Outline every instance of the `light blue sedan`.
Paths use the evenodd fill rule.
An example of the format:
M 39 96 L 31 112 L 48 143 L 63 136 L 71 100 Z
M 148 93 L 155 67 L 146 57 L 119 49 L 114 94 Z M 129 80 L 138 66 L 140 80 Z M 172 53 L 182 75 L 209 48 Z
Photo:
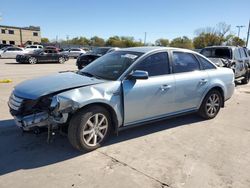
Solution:
M 212 119 L 217 115 L 221 107 L 224 107 L 224 102 L 232 96 L 235 88 L 234 81 L 234 74 L 231 69 L 218 67 L 205 57 L 195 52 L 189 50 L 173 48 L 151 47 L 125 48 L 105 55 L 104 55 L 77 73 L 73 72 L 60 73 L 23 82 L 15 87 L 10 97 L 9 103 L 10 111 L 14 118 L 18 126 L 25 130 L 37 129 L 39 127 L 48 127 L 49 136 L 52 130 L 62 127 L 67 128 L 68 136 L 70 142 L 77 150 L 92 150 L 97 148 L 102 145 L 112 131 L 118 132 L 120 130 L 145 123 L 196 112 L 206 119 Z

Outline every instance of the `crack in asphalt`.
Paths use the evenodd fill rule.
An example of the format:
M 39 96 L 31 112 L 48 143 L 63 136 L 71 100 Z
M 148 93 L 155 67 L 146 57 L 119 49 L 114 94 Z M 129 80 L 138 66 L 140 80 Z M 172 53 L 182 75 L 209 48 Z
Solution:
M 111 158 L 111 160 L 124 166 L 128 167 L 133 170 L 153 180 L 161 184 L 161 188 L 168 187 L 170 187 L 170 185 L 159 180 L 139 170 L 127 164 L 126 163 L 119 160 L 111 156 L 110 156 L 104 152 L 98 151 L 96 151 L 103 155 L 107 157 Z

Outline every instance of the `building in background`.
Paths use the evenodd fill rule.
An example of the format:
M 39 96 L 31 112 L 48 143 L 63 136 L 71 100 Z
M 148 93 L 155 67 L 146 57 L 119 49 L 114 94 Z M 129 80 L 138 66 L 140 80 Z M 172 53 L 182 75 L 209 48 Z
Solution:
M 20 27 L 8 26 L 0 25 L 0 44 L 10 44 L 18 46 L 22 46 L 30 44 L 37 44 L 41 42 L 41 34 L 40 27 L 31 26 L 27 27 Z

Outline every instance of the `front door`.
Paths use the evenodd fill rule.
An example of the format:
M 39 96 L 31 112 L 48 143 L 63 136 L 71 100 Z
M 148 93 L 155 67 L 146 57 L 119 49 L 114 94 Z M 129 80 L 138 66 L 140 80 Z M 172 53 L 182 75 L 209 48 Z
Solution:
M 2 57 L 9 58 L 14 58 L 15 54 L 15 51 L 14 50 L 16 49 L 12 48 L 7 48 L 5 52 L 4 50 L 4 54 L 3 52 Z
M 145 121 L 159 118 L 171 113 L 175 111 L 174 97 L 175 93 L 175 83 L 173 75 L 169 74 L 169 60 L 167 52 L 161 52 L 149 56 L 140 62 L 133 70 L 141 70 L 149 72 L 149 78 L 145 80 L 123 80 L 124 104 L 124 124 L 125 126 Z

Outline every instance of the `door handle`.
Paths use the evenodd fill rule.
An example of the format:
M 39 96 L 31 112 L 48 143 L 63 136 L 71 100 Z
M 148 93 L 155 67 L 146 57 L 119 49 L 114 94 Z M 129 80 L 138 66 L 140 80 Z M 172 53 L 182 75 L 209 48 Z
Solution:
M 161 91 L 164 91 L 169 89 L 173 86 L 166 84 L 165 84 L 160 87 Z
M 201 79 L 200 82 L 202 84 L 204 84 L 208 82 L 208 80 L 206 79 Z

